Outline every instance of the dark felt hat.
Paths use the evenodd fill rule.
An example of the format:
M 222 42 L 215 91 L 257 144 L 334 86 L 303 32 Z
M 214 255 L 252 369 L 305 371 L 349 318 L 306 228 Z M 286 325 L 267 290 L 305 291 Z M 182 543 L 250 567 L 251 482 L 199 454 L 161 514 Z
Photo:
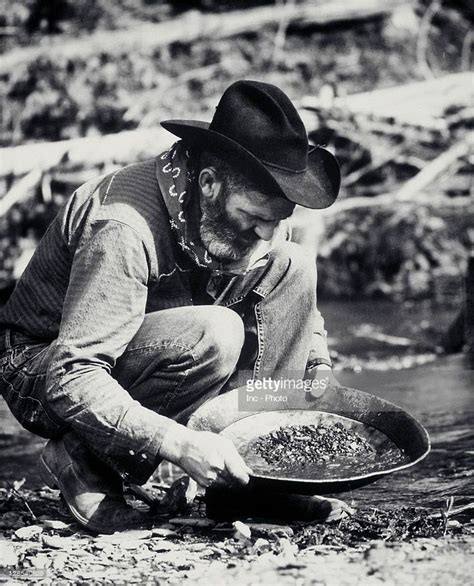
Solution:
M 266 192 L 284 197 L 303 206 L 315 209 L 328 207 L 336 200 L 340 185 L 340 171 L 336 158 L 326 149 L 309 145 L 305 127 L 296 109 L 286 94 L 274 85 L 255 81 L 242 80 L 234 83 L 225 91 L 217 107 L 211 123 L 189 120 L 168 120 L 161 123 L 164 128 L 188 142 L 215 154 L 255 182 Z

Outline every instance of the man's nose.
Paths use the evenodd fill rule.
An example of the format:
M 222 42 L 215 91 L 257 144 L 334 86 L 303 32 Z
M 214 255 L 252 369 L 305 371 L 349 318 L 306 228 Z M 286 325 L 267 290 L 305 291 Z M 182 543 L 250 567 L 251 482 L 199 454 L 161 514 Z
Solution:
M 261 239 L 267 241 L 271 240 L 273 236 L 277 223 L 260 223 L 256 225 L 254 230 L 257 236 Z

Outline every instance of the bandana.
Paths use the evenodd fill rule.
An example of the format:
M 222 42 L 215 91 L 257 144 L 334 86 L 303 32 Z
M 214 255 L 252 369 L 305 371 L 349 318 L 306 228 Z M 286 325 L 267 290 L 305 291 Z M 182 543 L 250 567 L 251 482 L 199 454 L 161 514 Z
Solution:
M 169 222 L 172 230 L 182 251 L 188 255 L 197 266 L 211 270 L 219 269 L 219 263 L 211 258 L 199 238 L 191 233 L 191 223 L 187 218 L 187 204 L 191 198 L 192 186 L 196 175 L 190 165 L 191 154 L 182 141 L 178 141 L 158 157 L 158 179 L 162 192 L 163 197 L 169 216 Z M 192 212 L 191 208 L 188 213 Z
M 262 241 L 248 258 L 239 261 L 222 264 L 211 257 L 201 241 L 198 229 L 192 217 L 196 209 L 192 204 L 193 188 L 196 174 L 191 163 L 191 152 L 182 141 L 176 141 L 170 149 L 162 153 L 158 158 L 157 175 L 162 194 L 169 216 L 169 223 L 181 249 L 193 262 L 197 266 L 208 270 L 215 274 L 237 275 L 246 273 L 250 270 L 264 266 L 268 260 L 268 253 L 276 242 L 278 240 L 286 239 L 288 225 L 283 221 L 280 229 L 275 231 L 274 237 L 270 242 Z

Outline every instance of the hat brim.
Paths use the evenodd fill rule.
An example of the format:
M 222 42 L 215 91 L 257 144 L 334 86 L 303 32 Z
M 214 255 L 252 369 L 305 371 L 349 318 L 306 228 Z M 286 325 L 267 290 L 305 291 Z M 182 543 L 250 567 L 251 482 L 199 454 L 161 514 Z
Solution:
M 209 123 L 191 120 L 168 120 L 161 123 L 164 128 L 189 143 L 194 144 L 217 155 L 260 186 L 266 192 L 284 197 L 295 203 L 308 208 L 317 209 L 322 209 L 330 206 L 337 197 L 340 185 L 340 170 L 336 159 L 333 154 L 321 147 L 311 147 L 308 152 L 308 162 L 307 169 L 302 172 L 289 172 L 264 163 L 244 147 L 232 139 L 209 128 Z

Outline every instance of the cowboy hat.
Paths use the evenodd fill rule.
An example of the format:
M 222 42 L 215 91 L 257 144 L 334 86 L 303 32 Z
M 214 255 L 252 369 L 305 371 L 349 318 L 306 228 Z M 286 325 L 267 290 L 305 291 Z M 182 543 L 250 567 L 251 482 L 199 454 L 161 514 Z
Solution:
M 336 158 L 324 148 L 309 145 L 305 127 L 296 109 L 286 94 L 274 85 L 255 81 L 243 80 L 234 83 L 225 91 L 218 104 L 211 123 L 189 120 L 167 120 L 160 123 L 164 128 L 188 142 L 213 153 L 256 183 L 266 192 L 284 197 L 295 203 L 309 208 L 318 209 L 330 206 L 338 195 L 340 184 L 340 171 Z

